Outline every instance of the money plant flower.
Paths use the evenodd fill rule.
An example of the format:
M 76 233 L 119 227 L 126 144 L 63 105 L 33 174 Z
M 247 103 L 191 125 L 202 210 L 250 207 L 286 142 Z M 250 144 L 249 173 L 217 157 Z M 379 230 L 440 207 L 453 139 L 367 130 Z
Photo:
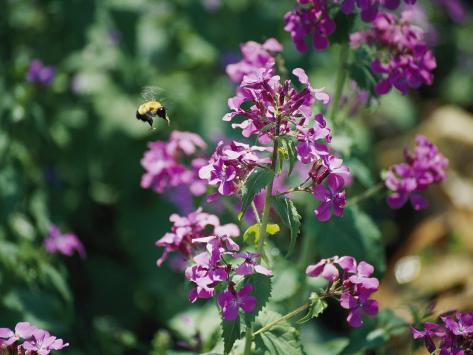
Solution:
M 54 66 L 45 66 L 42 61 L 38 59 L 34 59 L 31 63 L 28 70 L 27 75 L 27 79 L 29 82 L 44 85 L 50 85 L 55 77 L 55 70 Z
M 247 284 L 243 286 L 239 291 L 235 290 L 234 285 L 230 283 L 227 290 L 219 294 L 218 299 L 218 303 L 222 309 L 222 315 L 224 320 L 233 320 L 237 319 L 240 307 L 244 312 L 251 312 L 256 306 L 257 301 L 255 297 L 251 295 L 253 288 L 252 284 Z
M 410 201 L 415 210 L 419 210 L 427 207 L 428 203 L 426 199 L 420 193 L 427 189 L 430 185 L 442 182 L 447 176 L 445 171 L 448 165 L 448 161 L 439 151 L 437 147 L 424 136 L 418 135 L 416 138 L 416 147 L 414 152 L 410 152 L 406 149 L 404 153 L 405 162 L 395 165 L 389 169 L 385 175 L 385 184 L 390 191 L 387 201 L 388 205 L 392 208 L 400 208 L 408 201 Z
M 363 315 L 375 316 L 378 312 L 378 302 L 370 297 L 376 291 L 380 285 L 378 279 L 373 277 L 374 267 L 370 264 L 364 261 L 357 264 L 356 260 L 350 256 L 345 256 L 341 257 L 335 256 L 321 261 L 314 265 L 309 265 L 306 270 L 307 277 L 316 277 L 320 276 L 331 283 L 330 289 L 333 290 L 335 296 L 339 301 L 341 307 L 348 310 L 347 322 L 353 327 L 360 327 L 363 323 Z
M 375 89 L 377 95 L 385 95 L 394 87 L 403 94 L 407 94 L 409 88 L 418 88 L 422 85 L 430 85 L 433 81 L 433 70 L 437 67 L 435 57 L 423 39 L 423 30 L 409 22 L 409 15 L 403 13 L 400 18 L 393 14 L 379 12 L 376 16 L 369 29 L 360 31 L 352 34 L 350 39 L 352 48 L 358 48 L 365 44 L 375 52 L 376 59 L 371 62 L 371 70 L 379 79 L 376 84 Z
M 62 234 L 57 226 L 51 225 L 47 234 L 44 240 L 44 246 L 47 251 L 51 253 L 59 253 L 68 256 L 72 256 L 74 252 L 78 253 L 80 257 L 85 258 L 86 254 L 84 246 L 76 235 L 72 233 L 68 233 Z

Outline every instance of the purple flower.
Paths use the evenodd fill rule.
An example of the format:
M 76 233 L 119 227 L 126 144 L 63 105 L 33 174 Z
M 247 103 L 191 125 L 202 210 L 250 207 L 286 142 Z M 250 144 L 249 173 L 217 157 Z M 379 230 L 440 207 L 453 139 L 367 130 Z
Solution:
M 345 192 L 341 190 L 343 190 L 343 180 L 339 178 L 335 175 L 330 175 L 327 180 L 328 181 L 327 185 L 328 189 L 324 187 L 324 185 L 319 184 L 314 187 L 314 194 L 315 198 L 322 202 L 320 204 L 314 211 L 317 218 L 321 221 L 328 221 L 330 218 L 332 213 L 337 216 L 343 216 L 343 210 L 346 204 Z
M 395 10 L 401 5 L 401 0 L 343 0 L 341 7 L 342 11 L 347 14 L 352 13 L 355 8 L 355 4 L 361 11 L 361 16 L 362 20 L 366 22 L 370 22 L 374 20 L 378 12 L 380 6 L 390 10 Z M 404 0 L 405 3 L 409 5 L 415 4 L 416 0 Z
M 85 258 L 86 255 L 84 246 L 75 234 L 69 233 L 62 234 L 56 225 L 50 225 L 48 233 L 44 241 L 44 246 L 47 251 L 51 253 L 55 253 L 58 252 L 62 254 L 67 256 L 71 256 L 76 250 L 81 258 Z
M 44 66 L 41 60 L 37 59 L 33 59 L 31 63 L 27 73 L 27 79 L 29 82 L 36 83 L 44 85 L 49 85 L 53 81 L 55 74 L 55 68 L 52 66 Z
M 224 116 L 223 121 L 232 121 L 235 116 L 240 116 L 244 118 L 243 122 L 231 124 L 233 128 L 241 128 L 243 136 L 247 138 L 255 134 L 261 144 L 267 144 L 273 139 L 275 134 L 282 135 L 287 134 L 303 120 L 307 120 L 311 118 L 313 104 L 317 101 L 326 104 L 329 99 L 322 89 L 315 89 L 311 86 L 305 73 L 302 69 L 298 68 L 292 71 L 304 88 L 298 92 L 289 79 L 282 83 L 279 76 L 273 76 L 271 72 L 261 68 L 253 75 L 247 75 L 242 81 L 238 95 L 228 100 L 228 105 L 231 111 Z
M 340 305 L 344 308 L 349 310 L 349 314 L 347 318 L 348 323 L 353 327 L 359 327 L 363 324 L 362 315 L 365 314 L 372 316 L 376 315 L 378 312 L 378 301 L 369 298 L 371 292 L 361 288 L 357 293 L 345 292 L 342 295 L 340 301 Z
M 191 163 L 191 169 L 187 168 L 183 161 L 183 157 L 193 156 L 199 151 L 205 150 L 207 146 L 200 136 L 196 134 L 188 132 L 173 131 L 168 142 L 156 141 L 148 144 L 149 149 L 144 155 L 141 164 L 146 171 L 141 180 L 141 188 L 151 188 L 157 192 L 161 193 L 170 188 L 184 185 L 189 187 L 191 193 L 197 196 L 205 193 L 206 189 L 204 182 L 199 179 L 197 173 L 204 163 L 203 159 L 198 157 L 193 159 Z
M 239 83 L 243 80 L 244 76 L 249 75 L 256 74 L 257 70 L 262 68 L 271 71 L 274 75 L 274 69 L 275 61 L 274 56 L 283 50 L 282 46 L 275 38 L 270 38 L 262 44 L 252 41 L 247 42 L 241 45 L 241 50 L 243 58 L 240 62 L 227 65 L 226 71 L 232 81 Z
M 257 164 L 265 164 L 270 162 L 270 158 L 261 158 L 256 154 L 259 152 L 266 152 L 270 150 L 264 147 L 252 146 L 234 141 L 229 145 L 224 145 L 224 141 L 220 141 L 217 145 L 216 149 L 210 159 L 208 165 L 202 167 L 199 171 L 199 178 L 208 180 L 209 185 L 217 185 L 219 194 L 226 196 L 236 193 L 239 189 L 242 182 Z
M 386 173 L 385 180 L 385 184 L 391 192 L 387 199 L 388 205 L 392 208 L 401 208 L 409 199 L 414 209 L 418 210 L 427 207 L 427 201 L 420 193 L 432 184 L 445 180 L 447 176 L 445 170 L 448 165 L 448 160 L 439 152 L 437 147 L 433 144 L 424 136 L 418 135 L 416 138 L 416 147 L 414 153 L 404 150 L 405 163 L 401 163 L 394 166 Z
M 302 52 L 307 51 L 308 47 L 304 37 L 310 36 L 312 41 L 313 47 L 318 50 L 322 50 L 328 47 L 329 43 L 327 37 L 335 31 L 336 24 L 335 21 L 330 18 L 328 8 L 328 1 L 320 0 L 314 0 L 310 1 L 304 0 L 298 0 L 299 4 L 304 5 L 310 3 L 309 7 L 298 6 L 293 11 L 289 11 L 284 17 L 285 31 L 289 32 L 294 43 L 298 51 Z
M 357 265 L 356 260 L 350 256 L 344 256 L 340 258 L 337 256 L 322 260 L 316 264 L 307 266 L 306 273 L 309 277 L 316 277 L 321 276 L 330 282 L 329 289 L 336 295 L 340 295 L 340 306 L 350 311 L 347 318 L 348 323 L 353 327 L 357 327 L 361 326 L 363 322 L 362 317 L 364 313 L 372 317 L 378 313 L 378 304 L 376 300 L 370 298 L 371 294 L 377 291 L 379 284 L 378 279 L 371 277 L 374 271 L 373 266 L 363 261 Z M 340 269 L 343 271 L 341 274 Z
M 230 283 L 227 290 L 219 294 L 218 299 L 218 303 L 222 309 L 222 313 L 223 319 L 229 321 L 236 320 L 238 316 L 239 308 L 243 309 L 244 312 L 248 313 L 252 311 L 256 306 L 257 299 L 250 295 L 253 289 L 253 285 L 249 284 L 244 285 L 239 291 L 234 290 L 234 285 Z
M 473 313 L 469 312 L 462 313 L 460 312 L 456 312 L 439 317 L 443 324 L 439 324 L 430 322 L 425 323 L 422 331 L 411 326 L 411 332 L 414 339 L 423 339 L 427 350 L 431 353 L 435 353 L 439 350 L 439 354 L 444 355 L 463 355 L 470 354 L 472 350 L 473 340 Z M 434 338 L 440 338 L 439 344 L 439 348 L 437 348 L 436 342 L 434 342 Z
M 463 23 L 466 21 L 467 17 L 467 12 L 464 5 L 463 5 L 461 0 L 434 0 L 434 2 L 438 4 L 440 6 L 442 6 L 447 10 L 448 14 L 453 21 L 457 23 Z
M 39 329 L 27 322 L 20 322 L 16 324 L 14 332 L 7 328 L 0 328 L 0 348 L 3 347 L 9 346 L 21 339 L 27 339 L 32 336 L 34 332 Z
M 432 72 L 436 67 L 436 60 L 423 39 L 423 30 L 409 23 L 410 15 L 403 13 L 399 19 L 393 14 L 380 12 L 376 14 L 371 28 L 352 34 L 350 39 L 352 47 L 359 48 L 364 42 L 378 52 L 378 57 L 384 60 L 376 59 L 371 63 L 371 71 L 380 78 L 374 89 L 379 96 L 388 93 L 393 86 L 405 95 L 409 88 L 417 88 L 425 84 L 430 85 L 434 81 Z
M 266 276 L 273 276 L 272 271 L 262 265 L 258 264 L 256 260 L 261 254 L 255 253 L 243 252 L 245 253 L 237 253 L 233 254 L 233 258 L 240 258 L 245 259 L 237 268 L 235 272 L 238 275 L 250 275 L 255 273 L 259 273 Z
M 193 241 L 202 238 L 213 236 L 213 238 L 222 237 L 219 239 L 228 245 L 233 245 L 233 251 L 235 247 L 230 237 L 234 237 L 239 236 L 239 228 L 234 224 L 229 224 L 221 225 L 218 217 L 214 215 L 203 212 L 201 208 L 185 216 L 181 216 L 174 214 L 170 215 L 170 220 L 173 224 L 171 231 L 167 233 L 160 239 L 156 243 L 157 246 L 166 248 L 163 254 L 157 261 L 157 265 L 161 266 L 170 252 L 177 251 L 186 258 L 190 258 L 194 252 Z
M 334 264 L 335 258 L 323 259 L 315 265 L 309 265 L 306 270 L 306 274 L 310 277 L 316 277 L 321 276 L 327 280 L 333 282 L 339 278 L 339 272 L 337 268 Z
M 40 355 L 45 355 L 49 354 L 53 350 L 60 350 L 70 345 L 66 343 L 61 339 L 54 336 L 50 335 L 50 333 L 44 330 L 38 330 L 33 333 L 32 339 L 25 341 L 21 346 L 28 352 L 34 352 Z

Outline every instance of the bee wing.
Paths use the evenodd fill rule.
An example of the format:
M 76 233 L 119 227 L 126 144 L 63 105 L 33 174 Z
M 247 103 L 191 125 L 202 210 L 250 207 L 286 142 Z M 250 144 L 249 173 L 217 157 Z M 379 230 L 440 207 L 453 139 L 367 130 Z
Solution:
M 156 100 L 160 97 L 164 90 L 158 87 L 154 86 L 147 86 L 142 89 L 141 94 L 145 101 L 149 101 Z

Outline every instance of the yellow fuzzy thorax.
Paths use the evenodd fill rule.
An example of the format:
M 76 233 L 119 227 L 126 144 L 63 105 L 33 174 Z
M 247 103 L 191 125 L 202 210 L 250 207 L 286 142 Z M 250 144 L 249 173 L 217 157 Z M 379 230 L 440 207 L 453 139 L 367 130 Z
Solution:
M 154 115 L 156 115 L 157 111 L 162 105 L 160 102 L 156 101 L 149 101 L 144 103 L 138 107 L 138 113 L 141 115 L 149 114 Z

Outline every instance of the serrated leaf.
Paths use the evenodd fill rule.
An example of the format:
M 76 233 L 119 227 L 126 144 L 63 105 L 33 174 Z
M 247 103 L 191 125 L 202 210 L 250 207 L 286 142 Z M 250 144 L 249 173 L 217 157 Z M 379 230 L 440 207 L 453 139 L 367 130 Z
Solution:
M 319 316 L 326 309 L 328 305 L 326 301 L 319 296 L 319 295 L 315 293 L 311 293 L 310 299 L 311 303 L 305 316 L 297 321 L 298 324 L 302 324 L 310 320 Z
M 280 196 L 274 196 L 271 198 L 274 207 L 276 211 L 280 217 L 285 226 L 290 229 L 290 244 L 288 250 L 288 256 L 293 250 L 300 230 L 301 224 L 301 217 L 293 203 L 290 199 Z
M 268 330 L 257 335 L 255 339 L 256 349 L 256 353 L 267 355 L 285 355 L 289 354 L 294 355 L 302 355 L 303 351 L 300 342 L 299 332 L 286 321 L 283 321 L 276 324 Z M 257 329 L 263 326 L 282 317 L 281 314 L 265 309 L 260 314 L 257 318 L 255 324 L 259 325 Z
M 259 224 L 255 224 L 251 226 L 244 232 L 244 233 L 243 237 L 244 241 L 250 244 L 257 244 L 259 240 L 260 236 L 260 231 L 259 233 L 260 226 Z M 267 234 L 270 235 L 274 235 L 280 231 L 280 228 L 278 224 L 267 224 L 266 229 Z
M 245 321 L 247 325 L 253 323 L 258 314 L 263 308 L 266 304 L 271 296 L 272 288 L 272 278 L 261 274 L 253 274 L 245 278 L 245 282 L 253 284 L 253 290 L 252 295 L 256 298 L 257 302 L 255 307 L 252 312 L 245 313 Z
M 242 204 L 241 211 L 239 215 L 240 220 L 253 200 L 255 195 L 267 186 L 271 182 L 274 177 L 273 171 L 269 169 L 259 168 L 255 168 L 253 171 L 247 178 L 241 189 L 242 199 Z
M 236 340 L 240 338 L 241 331 L 240 326 L 240 317 L 238 316 L 237 320 L 231 321 L 222 320 L 222 335 L 224 342 L 224 354 L 228 354 L 231 350 Z

